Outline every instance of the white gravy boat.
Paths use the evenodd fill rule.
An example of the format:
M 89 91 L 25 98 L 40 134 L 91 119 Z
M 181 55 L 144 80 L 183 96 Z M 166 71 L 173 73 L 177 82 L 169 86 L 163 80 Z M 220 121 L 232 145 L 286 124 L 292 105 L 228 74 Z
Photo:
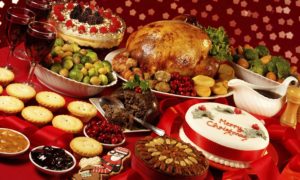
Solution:
M 228 82 L 228 86 L 233 89 L 233 96 L 235 104 L 237 107 L 251 113 L 268 117 L 271 117 L 275 115 L 279 112 L 286 101 L 285 95 L 288 87 L 291 82 L 298 83 L 298 80 L 294 77 L 290 76 L 285 79 L 280 85 L 272 86 L 264 86 L 252 84 L 242 80 L 238 79 L 233 79 Z

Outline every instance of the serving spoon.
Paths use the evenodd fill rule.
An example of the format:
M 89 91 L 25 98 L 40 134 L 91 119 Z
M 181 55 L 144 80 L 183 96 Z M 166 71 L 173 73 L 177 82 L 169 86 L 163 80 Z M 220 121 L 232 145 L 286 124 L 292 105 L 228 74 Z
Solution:
M 103 105 L 108 105 L 113 106 L 115 107 L 124 109 L 125 108 L 123 103 L 119 99 L 111 97 L 105 96 L 103 96 L 99 98 L 99 103 L 102 111 L 101 113 L 105 114 L 104 110 L 102 108 Z M 162 129 L 156 127 L 146 121 L 141 119 L 134 116 L 133 115 L 133 119 L 140 124 L 146 128 L 151 130 L 156 134 L 159 136 L 163 136 L 165 135 L 165 131 Z

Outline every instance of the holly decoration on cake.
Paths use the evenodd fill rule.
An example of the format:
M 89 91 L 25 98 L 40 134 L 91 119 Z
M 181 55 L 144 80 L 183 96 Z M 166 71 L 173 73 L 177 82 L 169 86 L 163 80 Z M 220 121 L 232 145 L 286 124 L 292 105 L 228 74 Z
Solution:
M 212 120 L 213 120 L 213 116 L 211 112 L 207 110 L 205 106 L 203 105 L 200 106 L 192 112 L 193 118 L 195 119 L 199 118 L 206 117 Z
M 219 112 L 233 114 L 242 114 L 242 111 L 238 108 L 230 109 L 232 108 L 226 107 L 223 108 L 219 106 L 218 105 L 215 109 Z
M 246 128 L 245 127 L 244 132 L 248 138 L 253 138 L 260 137 L 264 139 L 265 141 L 267 137 L 266 136 L 264 132 L 264 131 L 261 130 L 258 124 L 254 124 L 250 127 L 252 128 Z

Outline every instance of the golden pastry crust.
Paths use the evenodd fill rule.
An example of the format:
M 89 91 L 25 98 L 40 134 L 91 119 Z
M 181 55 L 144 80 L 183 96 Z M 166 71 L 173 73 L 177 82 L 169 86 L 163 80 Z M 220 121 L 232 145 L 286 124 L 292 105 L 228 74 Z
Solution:
M 75 137 L 70 143 L 70 147 L 73 151 L 75 153 L 81 156 L 86 157 L 93 157 L 98 155 L 102 153 L 103 149 L 102 144 L 99 142 L 91 138 L 87 137 Z
M 9 96 L 0 96 L 0 111 L 1 111 L 8 114 L 15 114 L 21 112 L 24 107 L 24 103 L 20 100 L 17 98 Z
M 22 110 L 21 114 L 24 119 L 30 122 L 39 126 L 44 125 L 48 123 L 53 119 L 53 115 L 51 111 L 43 107 L 39 106 L 27 106 Z
M 42 106 L 47 108 L 52 111 L 56 111 L 56 110 L 61 108 L 65 105 L 65 101 L 64 97 L 56 93 L 48 91 L 43 91 L 36 94 L 36 101 Z
M 6 91 L 8 95 L 15 97 L 25 102 L 33 98 L 36 94 L 36 92 L 34 88 L 29 85 L 21 83 L 12 83 L 14 84 L 10 84 L 6 87 Z
M 83 124 L 79 119 L 69 115 L 58 115 L 54 117 L 52 121 L 52 125 L 56 128 L 60 129 L 67 132 L 76 134 L 81 132 L 83 127 Z
M 77 117 L 83 121 L 84 122 L 88 122 L 91 118 L 95 117 L 97 113 L 97 109 L 91 104 L 83 101 L 74 101 L 70 103 L 69 103 L 67 107 L 68 111 L 73 115 Z
M 15 77 L 13 72 L 5 68 L 0 67 L 0 85 L 3 85 L 4 86 L 8 84 L 13 81 Z

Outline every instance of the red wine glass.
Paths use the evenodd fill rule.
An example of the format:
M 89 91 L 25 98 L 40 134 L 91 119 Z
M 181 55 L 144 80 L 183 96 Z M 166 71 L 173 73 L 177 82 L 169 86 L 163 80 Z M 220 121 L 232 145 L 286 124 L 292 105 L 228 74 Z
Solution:
M 46 58 L 46 57 L 50 52 L 55 41 L 57 33 L 56 32 L 56 28 L 51 24 L 44 22 L 34 21 L 30 23 L 29 23 L 25 38 L 25 49 L 30 62 L 30 68 L 28 76 L 26 83 L 29 84 L 33 85 L 32 82 L 32 76 L 33 76 L 36 65 Z
M 38 21 L 47 21 L 49 15 L 51 11 L 51 4 L 50 0 L 26 0 L 26 8 L 27 8 L 33 11 L 36 15 L 35 20 Z M 19 59 L 22 60 L 28 60 L 26 53 L 23 48 L 17 48 L 14 52 L 14 56 Z
M 26 0 L 26 8 L 30 9 L 31 10 L 36 13 L 36 16 L 35 20 L 38 21 L 47 21 L 49 15 L 51 11 L 51 4 L 50 0 Z
M 6 17 L 6 38 L 10 51 L 7 58 L 6 63 L 6 67 L 11 69 L 12 68 L 10 60 L 12 58 L 14 50 L 15 50 L 16 46 L 20 44 L 24 39 L 26 33 L 27 27 L 29 22 L 33 21 L 35 17 L 35 13 L 28 9 L 24 8 L 15 7 L 11 7 L 7 10 Z

